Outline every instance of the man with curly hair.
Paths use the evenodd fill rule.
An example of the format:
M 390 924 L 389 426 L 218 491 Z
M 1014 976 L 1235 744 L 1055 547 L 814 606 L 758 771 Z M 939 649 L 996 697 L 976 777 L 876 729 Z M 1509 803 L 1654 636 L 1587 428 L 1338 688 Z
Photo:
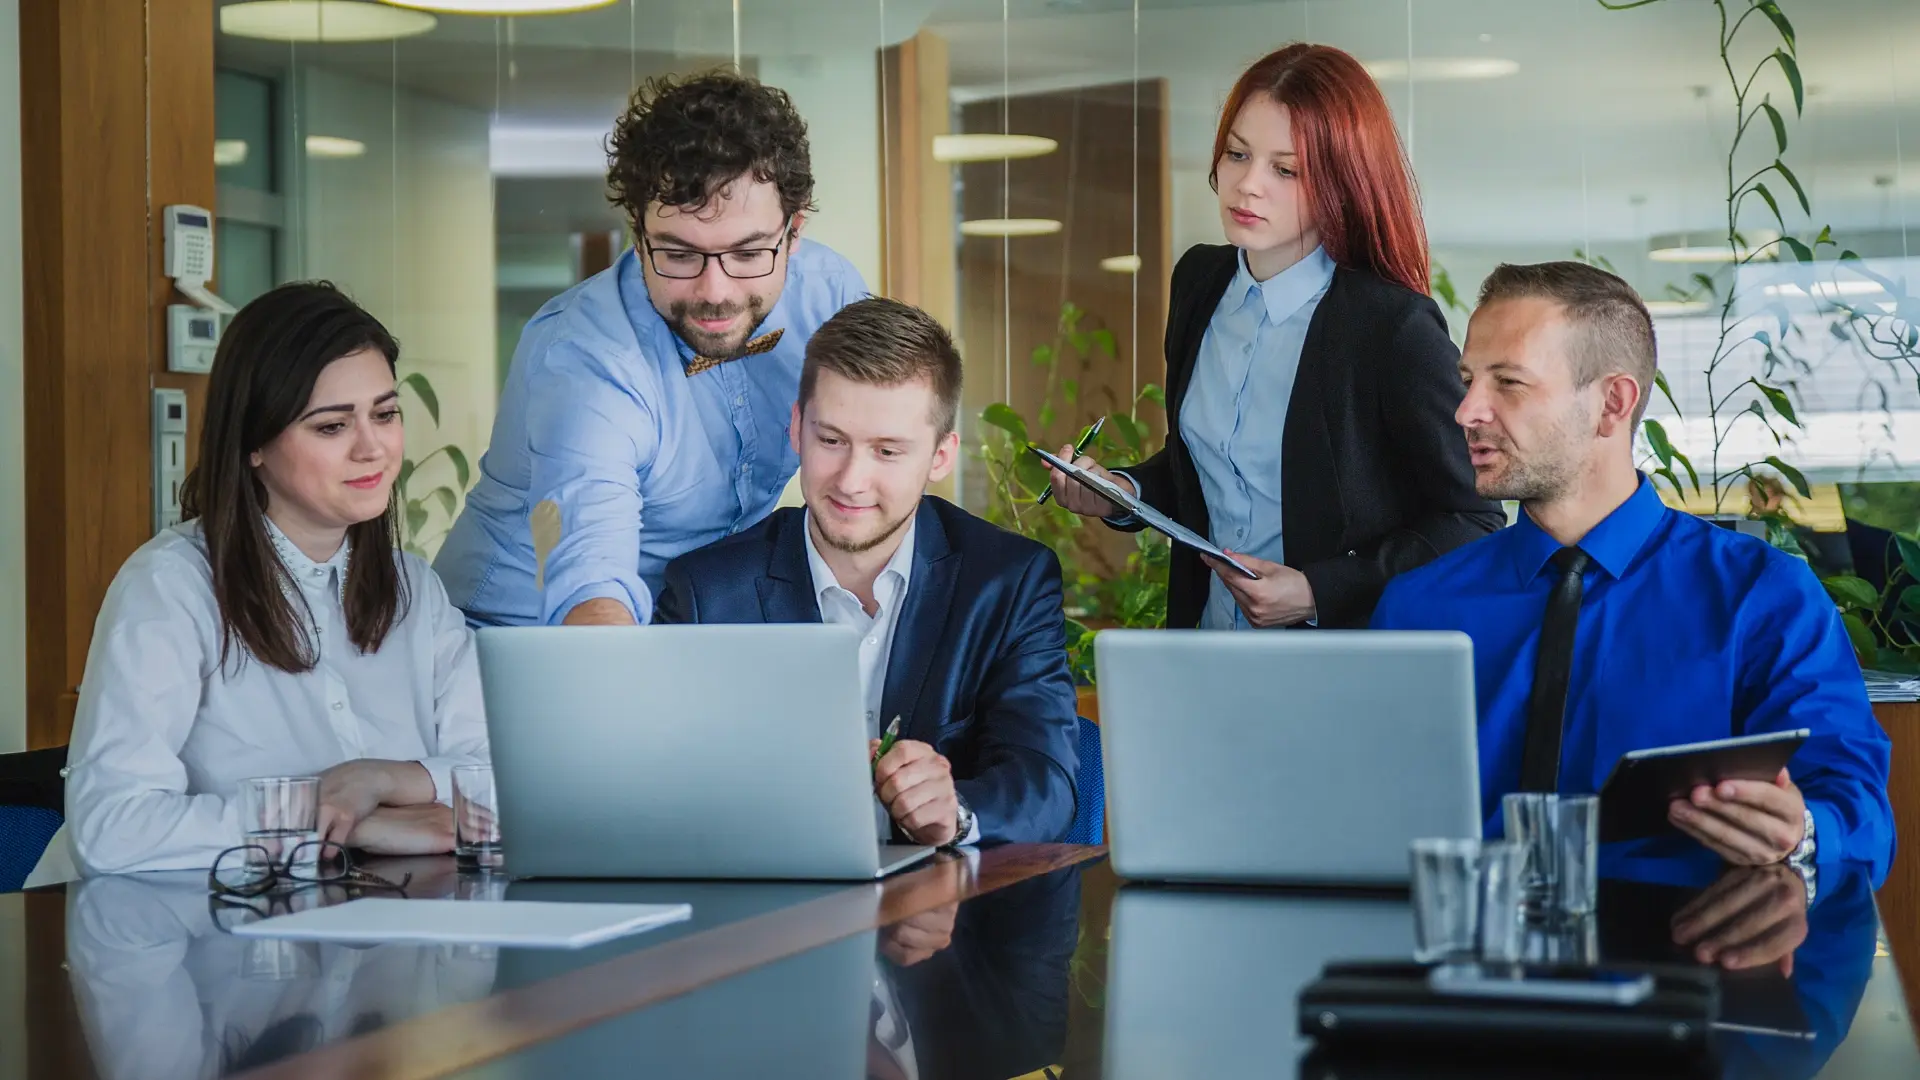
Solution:
M 479 479 L 434 564 L 454 601 L 476 624 L 646 624 L 668 560 L 757 523 L 773 509 L 799 464 L 787 434 L 807 338 L 838 309 L 868 293 L 856 269 L 839 254 L 800 237 L 814 190 L 805 125 L 785 92 L 728 71 L 681 79 L 651 79 L 638 88 L 609 140 L 609 196 L 627 215 L 635 242 L 611 267 L 550 300 L 528 323 L 512 363 Z

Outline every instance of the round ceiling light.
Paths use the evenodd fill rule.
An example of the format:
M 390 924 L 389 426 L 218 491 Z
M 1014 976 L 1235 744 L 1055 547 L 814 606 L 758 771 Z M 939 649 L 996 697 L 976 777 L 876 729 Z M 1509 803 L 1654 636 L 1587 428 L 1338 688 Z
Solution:
M 982 162 L 1037 157 L 1051 153 L 1057 149 L 1058 143 L 1050 138 L 1028 135 L 984 133 L 934 135 L 932 153 L 935 161 L 945 163 Z
M 1063 227 L 1060 221 L 1052 219 L 1026 218 L 971 219 L 961 223 L 960 230 L 963 235 L 982 237 L 1025 237 L 1047 235 L 1059 232 Z
M 437 20 L 430 14 L 359 0 L 252 0 L 219 8 L 220 31 L 233 36 L 277 41 L 338 43 L 389 40 L 427 33 L 435 28 Z
M 316 158 L 353 158 L 363 156 L 366 151 L 366 145 L 361 141 L 342 137 L 316 134 L 306 136 L 305 146 L 308 156 Z
M 249 147 L 245 140 L 233 139 L 216 139 L 214 145 L 214 162 L 217 167 L 230 167 L 244 164 L 248 157 Z
M 1725 263 L 1749 258 L 1753 252 L 1765 249 L 1760 258 L 1771 259 L 1777 257 L 1777 248 L 1767 248 L 1779 240 L 1779 232 L 1771 230 L 1751 230 L 1745 236 L 1746 242 L 1735 250 L 1728 247 L 1725 235 L 1676 233 L 1657 234 L 1650 239 L 1648 257 L 1651 261 L 1670 263 Z
M 1518 62 L 1509 59 L 1490 57 L 1416 57 L 1410 61 L 1404 58 L 1367 61 L 1362 66 L 1378 81 L 1413 79 L 1417 81 L 1451 81 L 1492 79 L 1512 76 L 1519 71 Z
M 397 6 L 451 14 L 506 16 L 554 14 L 583 11 L 609 6 L 617 0 L 386 0 Z
M 1099 265 L 1102 270 L 1117 273 L 1138 273 L 1142 265 L 1142 258 L 1136 254 L 1106 257 L 1100 260 Z

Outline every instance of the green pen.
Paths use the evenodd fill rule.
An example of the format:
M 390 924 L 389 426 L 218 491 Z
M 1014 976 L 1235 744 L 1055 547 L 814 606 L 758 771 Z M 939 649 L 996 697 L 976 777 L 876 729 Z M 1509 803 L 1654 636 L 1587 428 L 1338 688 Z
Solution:
M 897 714 L 885 730 L 872 760 L 871 764 L 877 766 L 877 762 L 887 754 L 893 746 L 899 734 L 902 718 Z

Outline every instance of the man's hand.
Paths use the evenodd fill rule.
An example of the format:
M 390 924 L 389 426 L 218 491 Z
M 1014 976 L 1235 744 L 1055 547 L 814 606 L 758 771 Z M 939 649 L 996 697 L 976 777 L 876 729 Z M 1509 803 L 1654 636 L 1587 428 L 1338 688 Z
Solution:
M 321 839 L 346 844 L 359 822 L 381 805 L 403 805 L 429 802 L 436 797 L 431 776 L 419 762 L 356 759 L 332 767 L 321 773 L 317 827 Z
M 348 846 L 376 855 L 394 856 L 440 854 L 451 852 L 454 846 L 453 816 L 450 807 L 436 803 L 422 805 L 377 808 L 358 822 L 347 842 Z
M 1228 551 L 1237 561 L 1260 576 L 1250 580 L 1228 564 L 1207 555 L 1201 557 L 1222 580 L 1251 625 L 1257 628 L 1269 628 L 1296 624 L 1316 617 L 1317 610 L 1310 583 L 1300 571 L 1282 564 Z
M 875 764 L 874 777 L 876 795 L 905 834 L 916 843 L 934 846 L 946 845 L 957 839 L 958 802 L 949 761 L 926 743 L 901 739 Z M 879 742 L 870 741 L 869 754 L 877 751 Z
M 1808 936 L 1806 887 L 1799 874 L 1789 866 L 1734 867 L 1672 918 L 1674 944 L 1690 949 L 1699 963 L 1716 964 L 1732 971 L 1777 964 L 1782 974 L 1791 977 L 1794 951 Z
M 949 903 L 889 926 L 882 931 L 880 951 L 890 961 L 902 968 L 914 966 L 950 946 L 958 909 L 958 903 Z
M 1781 862 L 1799 846 L 1805 831 L 1805 802 L 1785 768 L 1771 782 L 1728 780 L 1714 786 L 1700 785 L 1691 790 L 1688 798 L 1670 801 L 1669 821 L 1733 865 L 1758 866 Z
M 636 620 L 626 606 L 613 598 L 597 597 L 585 601 L 572 608 L 563 619 L 563 625 L 584 625 L 629 626 L 636 625 Z
M 1058 469 L 1049 467 L 1052 490 L 1052 501 L 1066 509 L 1082 516 L 1099 518 L 1125 512 L 1125 508 L 1112 503 Z M 1137 497 L 1138 493 L 1130 481 L 1107 470 L 1089 456 L 1082 455 L 1075 459 L 1073 447 L 1069 444 L 1058 450 L 1057 456 Z

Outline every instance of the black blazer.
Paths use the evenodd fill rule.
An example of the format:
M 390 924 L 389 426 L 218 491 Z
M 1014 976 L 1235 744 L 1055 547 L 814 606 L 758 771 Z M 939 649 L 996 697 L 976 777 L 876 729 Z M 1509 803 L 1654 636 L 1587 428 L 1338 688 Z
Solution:
M 1308 328 L 1281 441 L 1285 563 L 1303 572 L 1312 586 L 1321 628 L 1364 628 L 1388 579 L 1505 525 L 1502 508 L 1477 494 L 1463 433 L 1453 417 L 1465 393 L 1444 318 L 1434 301 L 1366 271 L 1339 267 Z M 1210 319 L 1238 268 L 1238 251 L 1230 245 L 1197 245 L 1185 254 L 1174 269 L 1165 344 L 1168 433 L 1164 449 L 1125 471 L 1139 484 L 1141 499 L 1204 536 L 1211 533 L 1199 475 L 1180 433 L 1181 408 Z M 1204 609 L 1211 572 L 1193 549 L 1175 544 L 1171 559 L 1167 620 L 1169 627 L 1195 627 Z

